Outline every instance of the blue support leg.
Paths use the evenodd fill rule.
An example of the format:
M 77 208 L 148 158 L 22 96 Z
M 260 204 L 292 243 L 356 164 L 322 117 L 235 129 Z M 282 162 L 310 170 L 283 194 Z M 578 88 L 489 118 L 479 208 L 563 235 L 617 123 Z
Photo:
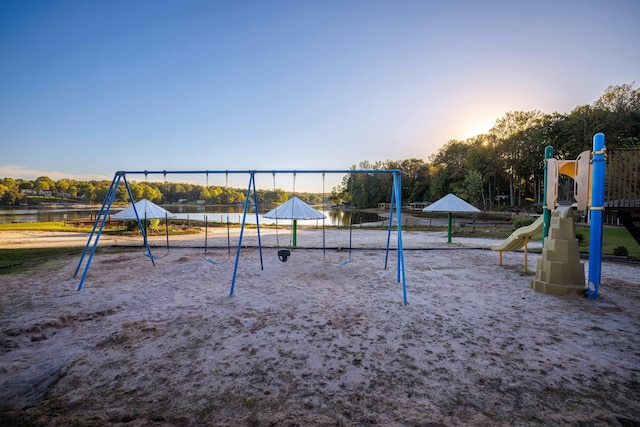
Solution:
M 106 209 L 103 211 L 101 210 L 102 219 L 97 233 L 90 253 L 81 278 L 80 282 L 76 291 L 80 291 L 82 288 L 92 260 L 98 245 L 99 239 L 103 230 L 110 208 L 114 200 L 117 188 L 120 181 L 120 175 L 118 175 L 116 179 L 111 192 L 107 194 L 108 201 L 106 204 Z M 98 223 L 98 217 L 95 222 Z M 88 239 L 91 240 L 91 235 Z
M 604 202 L 604 186 L 606 166 L 605 155 L 606 148 L 604 134 L 598 133 L 593 137 L 592 198 L 591 208 L 590 235 L 589 268 L 587 293 L 588 299 L 597 299 L 601 277 L 603 224 Z
M 232 296 L 234 292 L 236 278 L 242 244 L 243 235 L 245 227 L 246 221 L 246 217 L 251 194 L 251 189 L 254 182 L 254 173 L 251 171 L 245 202 L 242 223 L 239 238 L 236 256 L 233 275 L 232 280 L 230 291 L 230 296 Z

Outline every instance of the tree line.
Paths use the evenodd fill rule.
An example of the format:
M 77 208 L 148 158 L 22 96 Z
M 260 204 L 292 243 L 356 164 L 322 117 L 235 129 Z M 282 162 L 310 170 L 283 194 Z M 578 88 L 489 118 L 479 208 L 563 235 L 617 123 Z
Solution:
M 402 173 L 402 195 L 406 201 L 435 201 L 451 192 L 484 210 L 494 209 L 500 204 L 512 207 L 522 205 L 526 200 L 540 202 L 542 197 L 545 146 L 553 146 L 556 159 L 574 160 L 581 152 L 592 149 L 592 139 L 595 134 L 601 132 L 605 134 L 607 148 L 640 148 L 640 88 L 635 88 L 633 83 L 610 87 L 592 104 L 575 107 L 569 114 L 556 113 L 546 114 L 539 111 L 521 111 L 509 112 L 497 120 L 493 128 L 486 133 L 464 140 L 450 140 L 426 161 L 419 159 L 377 162 L 364 161 L 351 169 L 399 169 Z M 355 174 L 345 176 L 340 186 L 333 191 L 334 198 L 349 199 L 351 194 L 354 207 L 370 207 L 391 199 L 391 179 L 380 174 L 363 175 Z
M 13 206 L 22 203 L 33 204 L 44 201 L 71 202 L 94 204 L 103 202 L 112 182 L 108 180 L 96 180 L 84 181 L 69 179 L 61 179 L 56 181 L 48 177 L 44 176 L 33 180 L 6 178 L 0 179 L 0 204 L 7 206 Z M 147 199 L 153 202 L 169 204 L 202 200 L 207 204 L 237 204 L 244 203 L 246 199 L 246 188 L 234 188 L 223 186 L 213 186 L 171 182 L 141 182 L 131 181 L 129 185 L 134 200 Z M 289 193 L 281 189 L 269 190 L 257 189 L 256 194 L 259 203 L 281 203 L 289 199 Z M 322 203 L 322 195 L 313 193 L 297 192 L 296 196 L 310 204 Z M 125 185 L 119 185 L 114 200 L 118 202 L 128 202 L 129 198 Z
M 509 206 L 522 205 L 525 200 L 542 201 L 544 147 L 553 146 L 558 159 L 574 159 L 583 151 L 591 149 L 593 135 L 599 132 L 605 133 L 607 148 L 625 148 L 640 147 L 640 88 L 634 88 L 635 83 L 608 87 L 593 104 L 577 106 L 569 113 L 543 113 L 537 110 L 508 112 L 486 133 L 464 140 L 450 140 L 427 160 L 413 158 L 405 160 L 363 161 L 350 169 L 371 170 L 399 169 L 402 174 L 402 194 L 404 203 L 415 201 L 434 201 L 452 192 L 483 210 L 494 209 L 498 203 Z M 40 177 L 35 180 L 5 178 L 0 181 L 0 205 L 11 206 L 28 199 L 20 190 L 34 190 L 37 194 L 44 193 L 89 203 L 100 203 L 106 195 L 111 181 L 81 181 L 66 179 L 55 181 L 47 177 Z M 145 182 L 129 183 L 135 200 L 146 198 L 154 202 L 175 203 L 181 201 L 205 200 L 209 204 L 229 204 L 244 203 L 247 189 L 177 183 Z M 390 174 L 354 174 L 345 174 L 340 185 L 333 188 L 327 198 L 334 204 L 349 204 L 356 208 L 368 208 L 391 200 L 392 178 Z M 291 196 L 285 190 L 257 190 L 258 203 L 282 203 Z M 322 203 L 322 195 L 314 193 L 295 193 L 309 203 Z M 128 199 L 124 187 L 120 186 L 115 200 L 124 201 Z

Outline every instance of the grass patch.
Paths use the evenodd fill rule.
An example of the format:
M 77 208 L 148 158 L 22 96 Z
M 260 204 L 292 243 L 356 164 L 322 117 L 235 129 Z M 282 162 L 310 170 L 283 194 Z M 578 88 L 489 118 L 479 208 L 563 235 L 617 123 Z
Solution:
M 0 232 L 5 231 L 38 231 L 61 232 L 73 232 L 90 233 L 93 228 L 93 224 L 89 225 L 79 225 L 67 222 L 42 222 L 14 223 L 0 224 Z M 138 228 L 132 231 L 127 231 L 126 226 L 120 223 L 114 224 L 107 224 L 101 233 L 112 235 L 141 235 Z M 199 232 L 195 227 L 188 227 L 181 225 L 169 226 L 169 234 L 173 235 L 194 234 Z M 149 236 L 165 235 L 166 233 L 163 223 L 157 230 L 149 230 Z
M 626 247 L 631 258 L 640 259 L 640 246 L 626 228 L 622 227 L 605 226 L 603 233 L 603 244 L 602 251 L 603 255 L 613 255 L 615 248 L 622 246 Z M 580 245 L 580 252 L 589 252 L 590 242 L 590 227 L 578 226 L 576 228 L 576 233 L 580 233 L 584 237 Z
M 18 273 L 27 269 L 30 265 L 51 260 L 58 257 L 70 256 L 79 257 L 85 245 L 81 247 L 63 247 L 0 249 L 0 275 Z M 106 253 L 118 253 L 140 251 L 142 247 L 129 246 L 124 247 L 99 248 L 97 252 Z
M 626 228 L 620 227 L 606 226 L 603 232 L 603 247 L 602 251 L 603 255 L 613 255 L 616 248 L 620 246 L 626 247 L 631 258 L 640 259 L 640 246 L 631 235 Z M 509 237 L 513 231 L 489 230 L 478 228 L 475 233 L 468 229 L 464 228 L 456 231 L 452 234 L 457 237 L 496 238 L 494 239 L 504 240 Z M 590 228 L 576 224 L 576 233 L 582 234 L 583 238 L 579 245 L 579 250 L 584 253 L 588 253 L 590 249 Z M 531 240 L 541 241 L 541 232 L 533 236 Z
M 68 232 L 90 232 L 94 226 L 78 226 L 63 222 L 62 220 L 58 222 L 39 222 L 17 223 L 12 223 L 0 224 L 0 231 L 45 231 Z M 108 233 L 120 232 L 126 230 L 119 223 L 117 227 L 104 228 L 103 232 Z
M 478 227 L 474 233 L 471 228 L 465 229 L 457 230 L 453 232 L 453 236 L 459 237 L 482 238 L 494 238 L 500 240 L 504 240 L 509 237 L 512 232 L 511 230 L 507 230 L 483 229 Z M 540 236 L 534 236 L 531 240 L 540 240 Z M 446 227 L 444 229 L 446 232 Z
M 53 247 L 51 248 L 27 248 L 5 249 L 0 249 L 0 274 L 6 274 L 15 272 L 26 264 L 28 264 L 45 261 L 52 258 L 69 255 L 79 255 L 82 251 L 83 247 Z

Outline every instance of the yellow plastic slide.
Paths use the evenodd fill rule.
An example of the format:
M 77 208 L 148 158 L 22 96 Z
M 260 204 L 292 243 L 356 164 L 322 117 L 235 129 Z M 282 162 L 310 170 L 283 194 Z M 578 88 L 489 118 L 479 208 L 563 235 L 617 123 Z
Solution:
M 525 246 L 525 240 L 529 240 L 534 234 L 541 232 L 543 226 L 544 218 L 541 214 L 532 224 L 520 228 L 516 230 L 503 242 L 499 244 L 492 245 L 491 249 L 495 251 L 512 251 L 517 250 Z M 571 210 L 571 206 L 559 206 L 552 212 L 552 216 L 558 216 L 565 219 Z
M 520 228 L 516 230 L 503 242 L 499 244 L 495 244 L 491 246 L 491 249 L 495 251 L 515 251 L 525 246 L 525 238 L 528 239 L 537 233 L 540 233 L 543 227 L 544 217 L 540 216 L 532 224 Z

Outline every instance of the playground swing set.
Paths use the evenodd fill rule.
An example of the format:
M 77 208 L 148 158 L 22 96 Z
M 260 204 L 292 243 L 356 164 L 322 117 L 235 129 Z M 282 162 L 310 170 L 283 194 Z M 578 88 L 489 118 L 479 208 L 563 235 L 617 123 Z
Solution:
M 248 174 L 249 178 L 244 205 L 241 227 L 235 254 L 235 260 L 230 289 L 230 297 L 234 294 L 235 285 L 249 206 L 251 202 L 255 208 L 260 267 L 264 271 L 264 266 L 255 176 L 259 174 L 271 173 L 274 178 L 274 189 L 276 173 L 293 174 L 295 195 L 295 177 L 297 173 L 323 174 L 323 199 L 325 177 L 327 173 L 348 174 L 364 173 L 369 174 L 391 174 L 393 179 L 386 247 L 384 269 L 388 266 L 394 210 L 397 216 L 397 260 L 396 264 L 397 282 L 402 283 L 403 301 L 407 305 L 407 295 L 401 220 L 401 172 L 397 170 L 236 170 L 152 171 L 116 171 L 82 253 L 74 274 L 75 278 L 84 264 L 84 268 L 77 291 L 82 289 L 93 257 L 112 205 L 115 199 L 116 191 L 121 182 L 124 184 L 143 238 L 146 256 L 151 260 L 153 267 L 157 256 L 153 255 L 147 238 L 147 234 L 138 211 L 126 175 L 138 175 L 163 174 L 166 182 L 166 174 L 205 174 L 208 180 L 209 174 L 225 174 L 228 180 L 228 174 Z M 278 218 L 293 220 L 289 249 L 280 249 L 279 239 L 277 236 L 278 258 L 285 263 L 291 255 L 291 249 L 296 246 L 296 233 L 297 219 L 280 216 L 275 208 L 276 236 L 278 232 Z M 208 219 L 205 214 L 205 240 L 204 257 L 207 262 L 214 265 L 221 264 L 234 258 L 231 253 L 231 243 L 228 217 L 227 221 L 227 259 L 214 259 L 208 252 Z M 353 220 L 349 222 L 349 257 L 334 266 L 344 266 L 351 261 Z M 326 246 L 324 214 L 318 212 L 323 220 L 323 258 L 326 253 Z M 294 197 L 288 201 L 294 203 L 298 199 Z M 167 232 L 167 252 L 169 246 Z M 315 210 L 304 204 L 310 209 Z

